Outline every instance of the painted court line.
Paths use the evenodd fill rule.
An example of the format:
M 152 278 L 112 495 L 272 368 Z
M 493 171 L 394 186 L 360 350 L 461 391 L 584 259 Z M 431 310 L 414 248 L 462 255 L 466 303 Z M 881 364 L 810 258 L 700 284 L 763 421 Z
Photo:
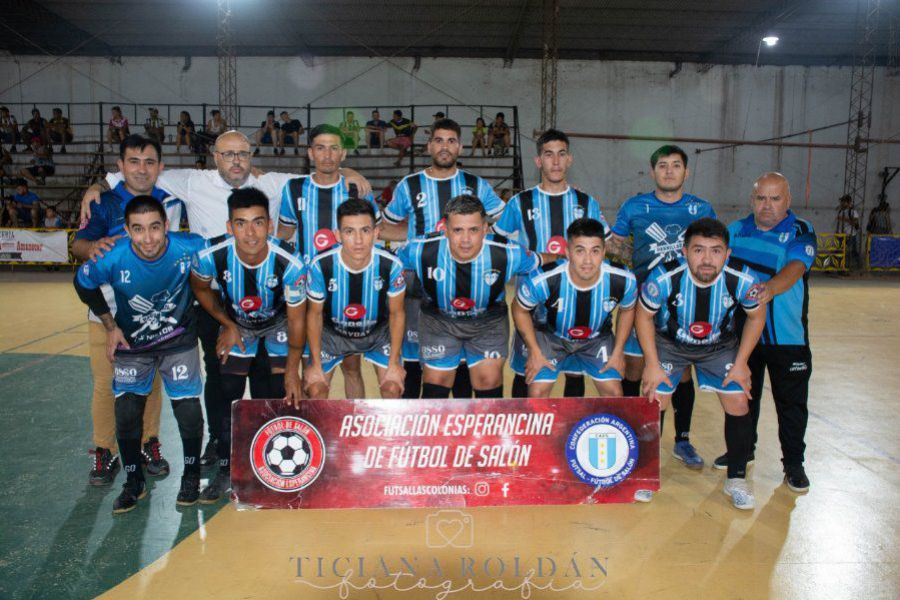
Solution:
M 80 322 L 77 324 L 69 327 L 26 342 L 13 347 L 2 350 L 0 352 L 4 353 L 8 353 L 33 344 L 42 341 L 60 334 L 65 333 L 82 326 L 86 323 Z
M 29 361 L 10 370 L 0 373 L 0 379 L 4 378 L 26 369 L 42 363 L 52 358 L 60 355 L 70 350 L 72 350 L 86 343 L 83 341 L 52 354 L 47 354 Z

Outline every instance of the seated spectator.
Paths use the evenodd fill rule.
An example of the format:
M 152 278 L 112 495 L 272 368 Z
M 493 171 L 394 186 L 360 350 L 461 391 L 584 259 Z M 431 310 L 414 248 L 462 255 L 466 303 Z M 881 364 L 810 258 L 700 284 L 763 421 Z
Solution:
M 225 120 L 222 116 L 220 110 L 215 109 L 210 112 L 211 117 L 209 121 L 207 122 L 205 130 L 206 141 L 209 146 L 213 145 L 218 136 L 227 131 L 228 126 Z
M 49 229 L 63 228 L 63 223 L 55 208 L 49 205 L 45 210 L 45 214 L 43 222 L 43 227 Z
M 18 214 L 16 205 L 12 198 L 7 197 L 3 197 L 2 202 L 2 207 L 0 207 L 0 227 L 18 227 Z
M 9 178 L 14 175 L 13 168 L 13 160 L 10 152 L 8 151 L 0 145 L 0 184 L 3 184 L 3 178 Z
M 16 145 L 19 141 L 19 131 L 17 122 L 15 117 L 10 114 L 9 110 L 6 106 L 0 107 L 0 144 L 10 144 L 10 153 L 16 153 Z
M 280 116 L 282 121 L 280 124 L 281 137 L 280 146 L 280 154 L 285 155 L 285 145 L 292 145 L 294 149 L 293 153 L 296 155 L 300 154 L 298 148 L 301 135 L 304 133 L 304 128 L 298 119 L 292 119 L 287 111 L 281 111 Z
M 55 172 L 55 165 L 52 156 L 52 148 L 35 141 L 33 148 L 33 157 L 30 162 L 31 166 L 20 169 L 19 175 L 35 183 L 46 184 L 46 176 L 52 176 Z
M 128 119 L 124 117 L 120 107 L 116 106 L 112 108 L 112 115 L 108 123 L 107 140 L 111 146 L 112 152 L 116 152 L 119 146 L 129 134 L 129 124 Z
M 61 144 L 60 153 L 66 153 L 66 144 L 72 142 L 73 138 L 73 130 L 68 118 L 64 117 L 60 108 L 52 108 L 52 117 L 49 122 L 48 127 L 49 144 L 52 151 L 52 144 L 55 143 Z
M 385 130 L 388 126 L 387 122 L 380 119 L 380 114 L 378 110 L 372 110 L 372 120 L 367 121 L 365 129 L 367 136 L 367 145 L 369 149 L 380 149 L 384 147 Z
M 271 146 L 273 150 L 273 154 L 277 153 L 276 145 L 279 145 L 280 127 L 278 123 L 275 119 L 275 115 L 274 111 L 268 111 L 266 118 L 261 124 L 255 135 L 255 141 L 256 147 L 253 153 L 254 157 L 260 153 L 260 144 L 267 144 Z
M 359 122 L 352 111 L 347 111 L 344 118 L 339 127 L 342 133 L 342 141 L 345 150 L 353 150 L 355 155 L 359 155 L 358 147 L 359 145 L 359 133 L 362 128 Z
M 34 225 L 40 223 L 40 198 L 34 193 L 29 190 L 28 181 L 21 179 L 17 182 L 16 191 L 12 198 L 15 205 L 17 216 L 17 226 L 29 227 Z
M 510 146 L 510 131 L 509 127 L 505 122 L 505 116 L 503 112 L 498 112 L 489 130 L 488 139 L 489 152 L 494 156 L 506 155 Z
M 386 142 L 386 146 L 395 149 L 399 151 L 398 157 L 393 166 L 400 166 L 406 151 L 412 147 L 414 134 L 418 126 L 410 120 L 403 117 L 402 111 L 398 109 L 393 112 L 393 118 L 388 124 L 394 133 L 394 137 L 390 139 Z
M 156 141 L 161 144 L 165 141 L 164 125 L 164 121 L 159 115 L 158 108 L 152 107 L 148 108 L 149 116 L 145 121 L 144 126 L 145 132 L 147 137 Z
M 23 131 L 26 144 L 32 147 L 36 144 L 46 144 L 48 141 L 48 125 L 47 120 L 42 117 L 39 110 L 35 108 L 31 111 L 32 117 L 27 123 Z
M 482 156 L 485 156 L 487 147 L 486 141 L 488 132 L 484 118 L 478 117 L 474 128 L 473 129 L 473 133 L 470 156 L 474 156 L 476 148 L 482 148 Z
M 195 127 L 190 115 L 188 111 L 181 111 L 179 121 L 176 125 L 176 153 L 180 152 L 181 145 L 185 144 L 190 151 L 196 136 Z

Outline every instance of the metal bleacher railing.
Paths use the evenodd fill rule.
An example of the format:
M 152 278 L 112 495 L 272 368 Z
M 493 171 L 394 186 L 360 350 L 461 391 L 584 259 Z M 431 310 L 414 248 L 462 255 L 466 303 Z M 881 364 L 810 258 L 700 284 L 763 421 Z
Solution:
M 243 105 L 237 108 L 237 125 L 228 124 L 248 135 L 251 141 L 270 110 L 276 112 L 276 121 L 281 111 L 287 111 L 292 119 L 300 120 L 306 131 L 322 122 L 339 126 L 350 111 L 361 125 L 358 149 L 350 151 L 344 164 L 362 172 L 378 191 L 409 173 L 427 166 L 431 162 L 424 150 L 433 113 L 440 111 L 461 124 L 464 149 L 459 159 L 463 167 L 485 178 L 498 189 L 507 188 L 518 190 L 523 187 L 519 121 L 517 106 L 436 104 L 430 105 L 406 105 L 334 107 L 325 106 Z M 112 108 L 117 105 L 129 122 L 130 132 L 144 134 L 144 123 L 151 107 L 157 108 L 165 126 L 163 158 L 168 168 L 195 167 L 199 161 L 205 164 L 209 152 L 181 146 L 181 151 L 176 153 L 175 134 L 181 111 L 188 111 L 197 131 L 202 134 L 216 104 L 123 103 L 27 102 L 4 104 L 18 120 L 20 131 L 30 117 L 32 108 L 39 109 L 42 117 L 49 120 L 53 108 L 59 108 L 70 121 L 75 136 L 64 154 L 56 152 L 53 157 L 57 172 L 31 187 L 46 204 L 53 206 L 65 214 L 75 209 L 83 189 L 108 170 L 116 170 L 117 149 L 107 143 L 107 130 Z M 380 150 L 368 148 L 365 126 L 373 110 L 379 110 L 383 121 L 389 121 L 395 108 L 418 125 L 412 152 L 408 152 L 400 166 L 393 165 L 399 151 L 387 148 Z M 508 153 L 500 156 L 482 156 L 480 151 L 472 153 L 471 140 L 476 118 L 482 117 L 489 125 L 497 112 L 503 112 L 511 131 L 511 143 Z M 294 156 L 290 149 L 283 155 L 276 155 L 266 146 L 254 160 L 254 166 L 266 171 L 309 173 L 304 134 L 299 142 L 304 150 Z M 0 194 L 7 195 L 19 169 L 27 166 L 31 156 L 20 143 L 12 165 L 6 165 L 7 177 L 0 179 Z M 390 139 L 393 135 L 388 131 L 384 139 Z

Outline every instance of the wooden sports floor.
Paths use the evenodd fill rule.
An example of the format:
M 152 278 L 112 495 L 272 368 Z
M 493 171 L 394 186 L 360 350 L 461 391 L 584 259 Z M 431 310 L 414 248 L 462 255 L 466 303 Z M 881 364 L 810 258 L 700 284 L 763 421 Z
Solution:
M 721 491 L 722 471 L 690 471 L 671 458 L 671 424 L 664 433 L 660 492 L 650 504 L 556 507 L 482 508 L 441 516 L 428 509 L 237 512 L 232 506 L 176 508 L 180 444 L 170 407 L 164 404 L 162 443 L 174 473 L 151 483 L 151 495 L 134 512 L 113 518 L 110 504 L 121 488 L 122 473 L 112 488 L 93 488 L 87 482 L 91 436 L 86 317 L 71 287 L 71 273 L 4 272 L 0 280 L 0 598 L 402 598 L 897 598 L 900 594 L 900 468 L 900 365 L 900 284 L 897 279 L 859 280 L 813 277 L 810 315 L 813 361 L 807 458 L 811 492 L 798 496 L 783 486 L 772 397 L 766 393 L 752 478 L 757 506 L 752 512 L 736 511 Z M 713 395 L 699 393 L 694 416 L 692 440 L 708 463 L 723 450 L 723 415 Z M 433 543 L 438 532 L 454 543 Z

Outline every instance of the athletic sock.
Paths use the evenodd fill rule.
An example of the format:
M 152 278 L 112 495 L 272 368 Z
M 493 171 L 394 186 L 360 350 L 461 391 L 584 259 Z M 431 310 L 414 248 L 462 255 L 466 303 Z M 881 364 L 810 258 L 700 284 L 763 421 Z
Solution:
M 566 375 L 565 381 L 564 394 L 565 397 L 583 397 L 585 394 L 585 380 L 583 376 Z
M 422 398 L 431 398 L 444 399 L 449 398 L 451 389 L 449 387 L 428 383 L 424 383 L 422 387 Z
M 692 379 L 687 381 L 683 381 L 679 383 L 674 392 L 672 398 L 672 405 L 674 412 L 675 438 L 676 442 L 689 440 L 691 422 L 695 396 L 695 391 Z
M 738 416 L 726 414 L 724 428 L 728 463 L 727 472 L 727 478 L 745 478 L 747 461 L 752 443 L 752 417 L 748 414 Z
M 526 398 L 528 394 L 526 381 L 524 375 L 515 374 L 513 379 L 512 388 L 511 394 L 513 398 Z
M 636 397 L 640 396 L 640 380 L 635 380 L 623 379 L 622 381 L 623 393 L 625 397 Z
M 200 457 L 202 445 L 202 437 L 197 438 L 182 438 L 184 458 L 184 475 L 200 475 Z
M 135 480 L 144 481 L 144 474 L 141 465 L 141 443 L 140 439 L 119 439 L 117 440 L 124 470 L 128 481 Z
M 403 398 L 410 399 L 416 399 L 420 398 L 422 390 L 422 370 L 419 361 L 404 361 L 403 365 L 406 372 L 404 387 Z
M 661 409 L 660 414 L 660 439 L 662 438 L 662 434 L 664 426 L 665 413 L 666 411 Z
M 481 390 L 474 390 L 475 398 L 503 398 L 503 388 L 502 384 L 499 386 L 494 388 Z
M 471 384 L 469 370 L 467 364 L 461 363 L 457 369 L 455 378 L 452 389 L 453 397 L 456 398 L 471 398 L 473 394 L 473 389 Z

